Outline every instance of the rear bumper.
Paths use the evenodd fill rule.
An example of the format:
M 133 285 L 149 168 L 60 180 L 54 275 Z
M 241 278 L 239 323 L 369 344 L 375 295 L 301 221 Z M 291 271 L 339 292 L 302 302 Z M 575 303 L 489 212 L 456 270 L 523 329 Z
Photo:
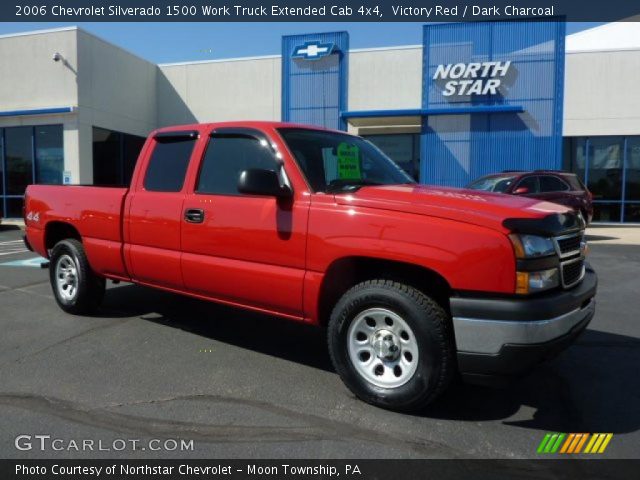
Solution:
M 458 368 L 465 377 L 517 374 L 527 370 L 538 363 L 555 355 L 571 344 L 590 322 L 595 312 L 595 295 L 597 288 L 597 275 L 588 265 L 583 282 L 571 290 L 556 292 L 534 298 L 489 299 L 485 298 L 451 298 L 451 307 L 457 348 Z

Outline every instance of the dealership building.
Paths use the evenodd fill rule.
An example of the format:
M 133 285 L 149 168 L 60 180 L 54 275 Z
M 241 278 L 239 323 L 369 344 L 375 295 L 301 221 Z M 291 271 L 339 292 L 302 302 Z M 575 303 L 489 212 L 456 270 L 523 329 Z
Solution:
M 367 137 L 421 183 L 459 187 L 484 174 L 506 170 L 564 169 L 577 173 L 595 196 L 595 222 L 640 222 L 640 91 L 637 86 L 640 69 L 640 22 L 611 23 L 566 36 L 564 22 L 487 22 L 425 25 L 407 24 L 406 28 L 424 29 L 421 45 L 368 49 L 350 49 L 348 31 L 284 36 L 280 55 L 156 65 L 77 27 L 0 35 L 0 215 L 20 217 L 25 187 L 30 183 L 120 185 L 128 181 L 145 136 L 155 128 L 174 124 L 236 120 L 285 120 L 345 130 Z

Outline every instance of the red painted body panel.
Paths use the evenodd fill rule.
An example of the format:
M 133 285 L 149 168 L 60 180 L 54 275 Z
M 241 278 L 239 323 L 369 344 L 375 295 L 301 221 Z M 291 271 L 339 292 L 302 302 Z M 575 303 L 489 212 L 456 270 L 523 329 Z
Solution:
M 25 211 L 38 213 L 38 221 L 27 220 L 26 224 L 29 241 L 35 251 L 48 258 L 43 238 L 39 240 L 34 232 L 51 226 L 51 222 L 62 222 L 73 226 L 87 245 L 89 262 L 94 270 L 103 275 L 128 276 L 122 257 L 122 230 L 121 214 L 127 189 L 85 186 L 69 186 L 29 185 L 25 201 Z
M 277 132 L 277 128 L 292 125 L 268 122 L 230 122 L 222 124 L 188 125 L 161 129 L 165 131 L 196 130 L 201 134 L 194 149 L 182 191 L 175 193 L 149 192 L 142 187 L 149 156 L 155 144 L 154 131 L 143 148 L 129 190 L 122 188 L 31 186 L 27 189 L 26 211 L 39 214 L 37 221 L 27 220 L 27 238 L 37 252 L 46 256 L 45 229 L 52 222 L 63 222 L 77 228 L 93 269 L 103 276 L 125 279 L 175 292 L 311 322 L 318 322 L 319 299 L 325 272 L 334 262 L 349 257 L 369 257 L 407 263 L 427 268 L 441 275 L 454 290 L 514 293 L 515 263 L 513 250 L 502 222 L 507 218 L 540 218 L 552 213 L 568 211 L 565 207 L 529 199 L 457 189 L 433 188 L 412 185 L 363 188 L 353 194 L 331 195 L 311 192 L 299 168 Z M 282 159 L 294 193 L 293 201 L 283 202 L 270 197 L 239 195 L 203 195 L 194 193 L 194 187 L 210 131 L 223 127 L 253 128 L 268 136 Z M 205 222 L 198 224 L 184 222 L 183 217 L 186 208 L 199 208 L 205 212 Z

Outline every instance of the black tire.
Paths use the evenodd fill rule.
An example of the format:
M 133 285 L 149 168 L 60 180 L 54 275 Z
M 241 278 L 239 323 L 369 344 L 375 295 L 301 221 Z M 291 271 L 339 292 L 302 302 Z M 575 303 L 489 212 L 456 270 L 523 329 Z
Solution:
M 101 304 L 105 290 L 105 279 L 96 275 L 91 268 L 81 242 L 74 239 L 67 239 L 57 243 L 54 247 L 50 256 L 50 281 L 56 301 L 62 310 L 70 314 L 81 315 L 93 313 Z M 71 295 L 62 287 L 58 283 L 60 275 L 59 265 L 63 267 L 71 262 L 73 266 L 77 280 L 73 295 Z
M 395 281 L 379 279 L 366 281 L 355 286 L 346 292 L 334 307 L 328 326 L 328 346 L 333 365 L 347 387 L 359 398 L 371 404 L 384 408 L 400 411 L 415 411 L 423 408 L 432 402 L 447 388 L 455 372 L 454 342 L 449 315 L 441 306 L 416 288 Z M 350 327 L 362 312 L 374 311 L 370 309 L 383 309 L 394 313 L 411 328 L 419 352 L 415 370 L 404 384 L 389 389 L 373 383 L 355 367 L 349 352 L 349 339 Z M 374 356 L 372 362 L 385 363 L 380 358 Z M 361 339 L 369 347 L 371 339 L 370 335 L 366 341 Z

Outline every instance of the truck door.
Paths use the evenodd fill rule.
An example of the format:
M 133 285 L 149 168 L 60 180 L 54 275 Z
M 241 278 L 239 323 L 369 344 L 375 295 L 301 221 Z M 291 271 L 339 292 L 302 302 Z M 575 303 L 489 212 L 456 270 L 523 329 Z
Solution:
M 124 231 L 125 235 L 125 257 L 128 261 L 128 267 L 133 278 L 139 282 L 182 290 L 183 286 L 180 261 L 182 210 L 185 194 L 185 177 L 198 135 L 196 131 L 159 132 L 152 141 L 146 164 L 140 165 L 132 183 L 132 190 L 128 197 L 128 213 L 125 217 Z
M 261 131 L 244 128 L 218 128 L 211 134 L 192 190 L 186 194 L 182 224 L 182 271 L 186 289 L 215 299 L 254 307 L 295 317 L 302 317 L 302 293 L 305 264 L 306 231 L 309 203 L 308 197 L 294 191 L 293 199 L 284 200 L 269 196 L 241 194 L 237 188 L 240 172 L 253 168 L 274 170 L 287 177 L 281 162 L 276 156 L 269 138 Z

